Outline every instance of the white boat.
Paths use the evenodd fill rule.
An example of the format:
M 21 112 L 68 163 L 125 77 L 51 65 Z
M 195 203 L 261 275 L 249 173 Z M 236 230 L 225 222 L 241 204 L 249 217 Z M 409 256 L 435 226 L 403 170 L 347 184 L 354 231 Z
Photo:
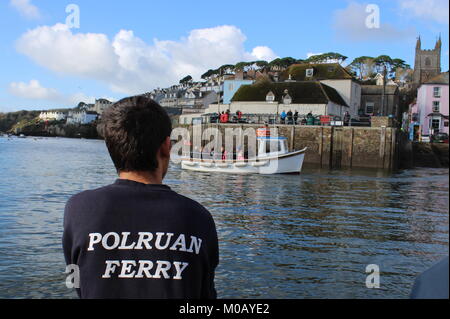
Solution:
M 241 160 L 220 160 L 195 158 L 181 159 L 181 165 L 182 169 L 194 171 L 231 173 L 240 174 L 299 174 L 302 168 L 305 154 L 307 148 L 298 151 L 288 152 L 287 143 L 287 139 L 283 137 L 258 137 L 258 155 L 253 158 Z

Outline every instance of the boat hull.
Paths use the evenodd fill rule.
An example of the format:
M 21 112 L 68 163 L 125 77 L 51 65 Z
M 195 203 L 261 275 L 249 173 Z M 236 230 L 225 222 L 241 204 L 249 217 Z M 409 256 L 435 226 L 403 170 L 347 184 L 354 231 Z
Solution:
M 198 159 L 182 160 L 181 163 L 181 168 L 187 170 L 205 172 L 215 172 L 239 174 L 263 174 L 267 175 L 274 174 L 299 174 L 302 169 L 306 148 L 305 150 L 290 153 L 277 157 L 266 157 L 268 158 L 261 157 L 256 160 L 243 162 L 244 161 L 202 161 Z

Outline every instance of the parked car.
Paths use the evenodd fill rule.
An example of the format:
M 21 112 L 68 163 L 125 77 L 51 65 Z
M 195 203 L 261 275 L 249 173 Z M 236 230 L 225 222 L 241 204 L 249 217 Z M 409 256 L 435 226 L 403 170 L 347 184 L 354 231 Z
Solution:
M 432 136 L 432 139 L 433 143 L 449 143 L 449 135 L 447 133 L 441 132 L 442 133 L 438 133 Z
M 431 135 L 421 135 L 421 142 L 429 143 L 431 141 L 430 136 Z

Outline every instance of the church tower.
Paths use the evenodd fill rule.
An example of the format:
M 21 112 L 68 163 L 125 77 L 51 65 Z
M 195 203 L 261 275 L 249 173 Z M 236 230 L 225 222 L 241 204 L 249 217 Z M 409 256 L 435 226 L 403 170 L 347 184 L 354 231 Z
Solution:
M 419 85 L 427 81 L 433 77 L 441 73 L 441 44 L 442 46 L 441 35 L 435 45 L 435 49 L 425 50 L 421 50 L 421 40 L 420 35 L 417 40 L 415 52 L 415 60 L 413 80 L 415 84 Z

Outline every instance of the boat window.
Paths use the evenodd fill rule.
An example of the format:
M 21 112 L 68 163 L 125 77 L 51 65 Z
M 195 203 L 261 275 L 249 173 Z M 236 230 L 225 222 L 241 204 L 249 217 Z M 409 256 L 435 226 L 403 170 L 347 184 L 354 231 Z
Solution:
M 274 140 L 272 141 L 266 141 L 265 146 L 265 153 L 281 152 L 281 145 L 279 140 Z M 283 142 L 282 140 L 281 142 Z

